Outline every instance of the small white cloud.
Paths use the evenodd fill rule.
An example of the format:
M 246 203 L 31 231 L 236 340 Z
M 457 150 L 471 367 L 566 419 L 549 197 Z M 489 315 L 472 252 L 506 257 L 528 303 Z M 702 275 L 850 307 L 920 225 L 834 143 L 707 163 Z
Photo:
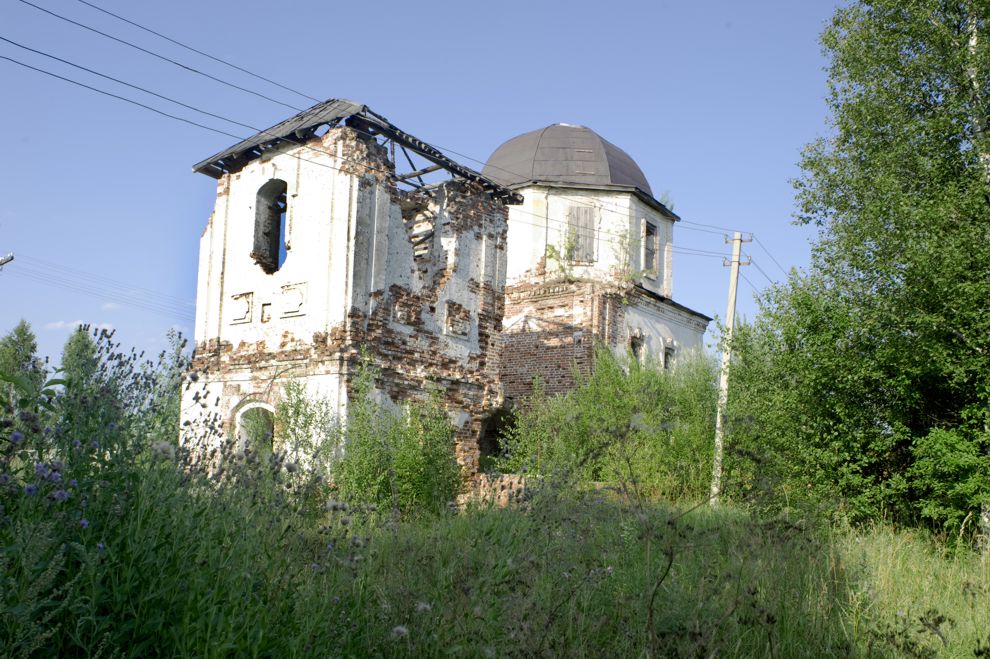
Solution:
M 101 307 L 102 310 L 107 311 L 111 311 L 116 310 L 121 308 L 120 304 L 113 302 L 105 302 Z
M 64 329 L 74 330 L 86 322 L 81 320 L 67 321 L 58 320 L 44 324 L 44 328 L 48 330 L 66 330 Z M 112 330 L 113 328 L 112 324 L 108 323 L 89 323 L 90 327 L 100 329 Z
M 44 327 L 49 330 L 73 329 L 84 323 L 80 320 L 72 321 L 64 321 L 60 320 L 47 323 Z

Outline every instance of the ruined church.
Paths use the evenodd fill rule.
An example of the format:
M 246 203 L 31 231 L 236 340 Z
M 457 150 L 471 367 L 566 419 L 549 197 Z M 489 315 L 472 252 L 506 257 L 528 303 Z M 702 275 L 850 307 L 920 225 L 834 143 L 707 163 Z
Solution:
M 201 237 L 197 290 L 194 365 L 201 386 L 183 393 L 183 427 L 187 437 L 207 430 L 239 441 L 241 422 L 251 409 L 271 417 L 286 381 L 299 381 L 309 395 L 330 401 L 339 418 L 346 418 L 347 400 L 363 352 L 379 372 L 375 395 L 395 406 L 425 396 L 430 385 L 440 390 L 456 431 L 457 457 L 467 474 L 477 473 L 481 453 L 498 451 L 494 438 L 505 410 L 522 402 L 538 376 L 550 392 L 567 391 L 575 371 L 591 370 L 596 342 L 670 367 L 679 354 L 699 347 L 709 318 L 671 301 L 672 233 L 677 216 L 655 199 L 641 170 L 628 155 L 587 128 L 558 124 L 514 138 L 497 149 L 480 173 L 458 163 L 360 103 L 329 99 L 199 163 L 193 169 L 217 180 L 216 204 Z

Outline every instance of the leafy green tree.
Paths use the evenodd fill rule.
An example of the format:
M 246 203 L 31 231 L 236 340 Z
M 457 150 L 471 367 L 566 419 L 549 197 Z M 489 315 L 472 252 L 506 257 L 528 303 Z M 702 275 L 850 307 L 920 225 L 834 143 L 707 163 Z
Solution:
M 9 333 L 0 340 L 0 372 L 9 375 L 24 375 L 33 388 L 39 390 L 44 382 L 46 374 L 44 365 L 37 355 L 37 339 L 28 322 L 22 319 Z
M 828 103 L 832 114 L 829 134 L 807 147 L 802 158 L 803 175 L 796 183 L 799 222 L 820 228 L 809 271 L 770 292 L 748 339 L 750 350 L 736 370 L 736 401 L 758 411 L 763 444 L 795 460 L 797 482 L 843 501 L 854 517 L 892 516 L 903 521 L 927 520 L 937 526 L 953 526 L 988 502 L 990 478 L 986 467 L 990 397 L 990 142 L 986 129 L 990 97 L 990 5 L 984 0 L 861 0 L 838 10 L 821 40 L 830 59 Z M 966 486 L 948 492 L 944 479 L 965 475 Z
M 61 365 L 62 375 L 67 387 L 83 387 L 95 381 L 99 367 L 99 361 L 96 344 L 87 328 L 79 327 L 68 338 L 63 349 Z

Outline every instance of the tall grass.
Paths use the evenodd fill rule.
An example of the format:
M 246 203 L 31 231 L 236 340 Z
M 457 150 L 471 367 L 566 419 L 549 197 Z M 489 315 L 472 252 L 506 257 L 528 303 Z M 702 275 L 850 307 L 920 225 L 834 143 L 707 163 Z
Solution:
M 688 407 L 690 388 L 658 372 L 610 370 L 565 401 L 545 401 L 533 413 L 567 414 L 603 446 L 559 477 L 546 466 L 517 507 L 502 509 L 472 505 L 460 510 L 435 504 L 445 497 L 398 494 L 423 468 L 422 460 L 400 457 L 417 445 L 437 452 L 450 438 L 438 415 L 420 409 L 401 422 L 368 404 L 347 437 L 321 414 L 320 405 L 289 391 L 276 417 L 276 427 L 296 433 L 298 442 L 265 456 L 256 451 L 222 452 L 205 462 L 178 445 L 157 385 L 179 366 L 135 366 L 131 356 L 107 348 L 109 364 L 95 387 L 52 397 L 40 392 L 4 414 L 0 436 L 0 656 L 730 656 L 777 657 L 864 656 L 968 656 L 990 648 L 990 578 L 986 560 L 963 546 L 949 550 L 923 535 L 881 527 L 860 530 L 823 526 L 813 518 L 762 514 L 768 507 L 727 506 L 713 511 L 695 493 L 700 476 L 677 477 L 678 465 L 689 459 L 690 427 L 709 413 Z M 387 484 L 374 496 L 350 497 L 331 471 L 310 453 L 327 448 L 307 443 L 320 434 L 345 442 L 358 455 L 368 441 L 364 474 L 378 474 Z M 581 411 L 610 390 L 602 383 L 624 387 L 630 398 L 602 411 Z M 382 441 L 381 428 L 404 436 L 405 445 Z M 648 409 L 649 395 L 666 404 L 661 412 Z M 670 454 L 645 450 L 651 437 Z M 659 478 L 646 473 L 650 459 L 658 460 Z M 705 400 L 710 390 L 686 376 Z M 679 501 L 664 504 L 658 494 L 679 495 Z M 610 481 L 591 488 L 588 478 Z M 552 425 L 533 425 L 549 436 Z

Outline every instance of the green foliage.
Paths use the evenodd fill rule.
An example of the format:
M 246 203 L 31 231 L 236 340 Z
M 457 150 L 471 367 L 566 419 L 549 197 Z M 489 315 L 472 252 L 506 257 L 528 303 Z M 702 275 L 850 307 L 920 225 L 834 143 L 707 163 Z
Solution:
M 568 230 L 563 237 L 560 246 L 548 243 L 546 246 L 546 258 L 548 262 L 552 262 L 556 271 L 556 276 L 566 280 L 571 280 L 573 277 L 573 265 L 578 244 L 576 234 Z
M 714 371 L 712 361 L 701 354 L 683 358 L 672 373 L 665 371 L 659 363 L 640 364 L 631 358 L 619 358 L 603 347 L 596 352 L 594 372 L 573 391 L 558 397 L 547 397 L 538 386 L 518 415 L 515 426 L 504 440 L 508 454 L 498 464 L 505 471 L 528 471 L 542 476 L 564 474 L 578 482 L 636 482 L 644 495 L 692 499 L 707 492 L 711 471 L 711 455 L 716 397 Z
M 241 438 L 245 444 L 245 448 L 255 453 L 263 459 L 270 459 L 274 449 L 274 433 L 275 423 L 272 413 L 266 409 L 259 407 L 253 407 L 243 412 L 240 417 L 240 424 Z
M 305 462 L 310 468 L 325 473 L 329 472 L 336 456 L 340 441 L 340 428 L 332 406 L 328 400 L 311 396 L 299 380 L 290 380 L 283 386 L 280 398 L 276 406 L 274 429 L 278 449 L 286 453 L 289 458 L 297 462 Z M 272 428 L 266 428 L 265 432 L 271 432 Z
M 99 385 L 86 394 L 96 420 L 64 419 L 69 393 L 30 407 L 40 416 L 25 432 L 11 430 L 9 408 L 0 417 L 0 649 L 4 656 L 663 656 L 966 656 L 990 643 L 990 564 L 964 548 L 951 554 L 926 539 L 885 529 L 831 533 L 797 517 L 761 518 L 739 509 L 656 505 L 599 491 L 587 496 L 535 485 L 523 507 L 506 509 L 474 507 L 438 515 L 381 515 L 370 508 L 328 499 L 334 492 L 316 469 L 307 469 L 306 441 L 337 428 L 320 422 L 322 402 L 307 400 L 301 388 L 290 388 L 275 412 L 283 446 L 268 461 L 247 453 L 222 453 L 207 462 L 172 443 L 174 427 L 157 436 L 145 416 L 163 408 L 144 397 L 161 395 L 159 383 L 170 381 L 168 357 L 157 367 L 116 349 L 105 334 L 96 337 Z M 368 400 L 375 374 L 367 368 L 360 377 L 364 396 L 353 401 L 350 418 L 359 428 L 348 439 L 357 454 L 377 429 L 420 441 L 389 445 L 396 476 L 386 475 L 388 506 L 398 499 L 426 506 L 443 486 L 421 473 L 422 467 L 449 464 L 451 482 L 457 483 L 446 417 L 431 406 L 410 412 L 409 421 L 396 419 Z M 652 382 L 663 373 L 627 375 L 606 365 L 599 393 L 627 378 L 624 392 L 654 391 L 657 400 L 688 403 L 693 394 L 710 414 L 711 366 L 701 362 L 686 383 Z M 624 422 L 630 426 L 654 422 L 647 412 Z M 109 408 L 119 423 L 100 426 Z M 299 447 L 299 464 L 288 460 Z M 550 425 L 533 423 L 551 436 Z
M 37 356 L 37 342 L 36 337 L 27 321 L 22 319 L 7 335 L 0 339 L 0 373 L 7 375 L 8 381 L 1 385 L 9 404 L 12 403 L 15 393 L 10 378 L 20 379 L 21 395 L 39 392 L 46 378 L 46 371 L 41 361 Z
M 820 227 L 810 269 L 766 294 L 761 315 L 739 347 L 740 362 L 732 376 L 735 413 L 754 416 L 754 431 L 733 441 L 757 457 L 748 473 L 784 475 L 789 492 L 837 503 L 854 519 L 892 518 L 904 523 L 928 522 L 938 528 L 957 528 L 990 495 L 990 472 L 977 470 L 975 460 L 990 449 L 984 428 L 990 420 L 990 321 L 986 300 L 990 291 L 990 169 L 990 142 L 984 128 L 990 81 L 983 73 L 990 69 L 990 7 L 981 2 L 921 0 L 907 4 L 894 0 L 861 1 L 839 9 L 821 39 L 831 60 L 829 78 L 832 121 L 830 135 L 807 147 L 802 162 L 804 174 L 796 183 L 800 222 Z M 743 486 L 755 485 L 743 465 L 737 465 Z M 953 487 L 940 479 L 965 477 L 965 487 Z M 932 455 L 949 458 L 948 465 L 935 466 Z M 757 463 L 770 457 L 776 462 L 771 468 Z
M 377 373 L 366 359 L 356 377 L 350 398 L 343 456 L 334 467 L 334 480 L 345 500 L 372 504 L 404 512 L 442 510 L 457 497 L 461 486 L 460 471 L 454 452 L 453 428 L 443 409 L 438 395 L 433 395 L 426 402 L 406 407 L 404 415 L 384 413 L 380 404 L 371 399 Z
M 913 448 L 914 461 L 909 475 L 916 491 L 921 515 L 936 525 L 944 527 L 950 532 L 965 532 L 966 518 L 974 515 L 978 504 L 990 505 L 990 497 L 986 485 L 987 475 L 990 470 L 990 456 L 983 449 L 987 440 L 978 433 L 973 433 L 961 428 L 956 430 L 934 429 L 926 436 L 917 440 Z M 969 530 L 975 530 L 975 523 Z
M 99 362 L 96 343 L 87 328 L 81 326 L 72 332 L 64 347 L 61 362 L 62 377 L 66 382 L 66 387 L 83 388 L 94 382 L 98 374 Z

